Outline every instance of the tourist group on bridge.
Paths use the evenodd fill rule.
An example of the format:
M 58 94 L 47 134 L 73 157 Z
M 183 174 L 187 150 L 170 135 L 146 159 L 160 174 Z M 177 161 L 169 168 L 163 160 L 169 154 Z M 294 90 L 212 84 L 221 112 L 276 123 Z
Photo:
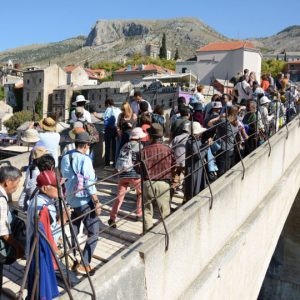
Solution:
M 275 79 L 269 74 L 264 74 L 259 81 L 253 72 L 244 69 L 243 74 L 239 74 L 229 81 L 234 84 L 233 94 L 214 94 L 209 102 L 205 97 L 202 85 L 197 86 L 189 98 L 183 97 L 175 99 L 170 113 L 164 112 L 163 106 L 157 105 L 153 107 L 144 99 L 140 91 L 135 91 L 133 101 L 123 103 L 120 108 L 116 107 L 113 100 L 107 99 L 105 103 L 106 109 L 104 114 L 93 113 L 94 117 L 104 121 L 104 136 L 102 140 L 86 107 L 88 100 L 82 95 L 77 96 L 71 116 L 71 128 L 65 137 L 56 132 L 57 121 L 48 116 L 38 123 L 34 123 L 22 136 L 22 141 L 32 146 L 27 167 L 22 170 L 26 174 L 23 189 L 13 213 L 11 213 L 8 203 L 11 196 L 17 189 L 22 176 L 21 171 L 13 166 L 0 167 L 0 264 L 10 264 L 19 258 L 26 257 L 28 266 L 28 296 L 35 292 L 37 264 L 39 268 L 39 282 L 47 282 L 52 284 L 39 285 L 40 298 L 55 297 L 59 295 L 56 278 L 57 270 L 65 274 L 68 267 L 63 264 L 62 251 L 57 245 L 67 242 L 64 246 L 71 250 L 74 258 L 70 280 L 72 286 L 79 281 L 74 274 L 92 275 L 95 271 L 91 263 L 92 257 L 97 244 L 100 228 L 101 212 L 101 199 L 98 195 L 99 181 L 96 176 L 93 163 L 99 153 L 100 145 L 103 141 L 105 145 L 105 168 L 112 178 L 117 178 L 118 192 L 111 209 L 108 224 L 109 228 L 118 228 L 118 214 L 127 192 L 132 190 L 136 190 L 136 207 L 134 215 L 137 222 L 142 222 L 144 233 L 155 225 L 154 211 L 158 210 L 160 221 L 164 220 L 172 211 L 171 202 L 174 197 L 181 197 L 183 203 L 188 201 L 263 143 L 295 117 L 299 112 L 299 95 L 297 89 L 289 80 L 288 74 L 278 74 Z M 82 252 L 79 248 L 78 236 L 82 225 L 87 236 Z M 70 224 L 70 237 L 65 241 L 64 227 L 66 223 Z M 26 220 L 20 218 L 20 214 L 27 215 Z M 36 256 L 36 248 L 41 255 Z

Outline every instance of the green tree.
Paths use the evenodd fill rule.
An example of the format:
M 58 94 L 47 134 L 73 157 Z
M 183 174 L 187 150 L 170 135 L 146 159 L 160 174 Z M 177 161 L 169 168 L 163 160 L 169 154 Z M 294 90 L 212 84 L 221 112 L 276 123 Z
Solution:
M 167 34 L 163 33 L 162 42 L 162 47 L 161 45 L 160 50 L 159 57 L 162 59 L 166 59 L 167 57 L 167 52 L 166 39 L 166 35 Z
M 177 47 L 176 49 L 174 57 L 174 61 L 175 60 L 179 59 L 179 51 Z
M 34 105 L 36 106 L 34 108 L 37 115 L 38 115 L 39 119 L 42 119 L 43 117 L 43 103 L 41 99 L 39 98 L 35 101 Z
M 84 68 L 89 68 L 89 61 L 87 59 L 84 63 Z
M 33 113 L 30 111 L 21 111 L 13 114 L 9 119 L 4 122 L 4 126 L 8 129 L 8 133 L 11 134 L 15 134 L 18 127 L 27 121 L 32 121 L 33 119 Z
M 262 74 L 272 73 L 272 76 L 276 76 L 278 73 L 283 72 L 286 65 L 286 63 L 285 61 L 270 59 L 266 60 L 263 60 L 262 63 L 262 71 L 261 69 Z
M 0 87 L 0 100 L 1 102 L 4 98 L 4 87 Z

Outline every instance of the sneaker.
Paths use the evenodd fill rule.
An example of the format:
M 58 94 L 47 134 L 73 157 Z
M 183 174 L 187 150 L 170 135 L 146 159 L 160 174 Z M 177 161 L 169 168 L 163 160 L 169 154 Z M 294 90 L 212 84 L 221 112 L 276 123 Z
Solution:
M 117 226 L 114 220 L 110 219 L 109 218 L 108 223 L 111 228 L 117 228 Z
M 83 265 L 79 264 L 76 269 L 77 273 L 81 274 L 82 275 L 86 275 L 87 273 L 88 271 L 89 275 L 91 272 L 94 272 L 94 268 L 93 268 L 90 266 L 86 266 L 87 270 L 87 272 L 86 271 L 85 267 Z

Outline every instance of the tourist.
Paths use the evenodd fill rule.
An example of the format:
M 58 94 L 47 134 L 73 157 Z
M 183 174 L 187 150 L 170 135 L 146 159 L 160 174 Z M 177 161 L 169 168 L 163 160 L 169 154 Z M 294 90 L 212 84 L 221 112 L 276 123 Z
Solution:
M 71 116 L 72 121 L 75 122 L 79 120 L 85 122 L 91 123 L 91 116 L 90 112 L 85 109 L 85 105 L 89 103 L 89 100 L 86 100 L 84 96 L 83 95 L 79 95 L 76 97 L 76 101 L 71 104 L 74 106 L 76 106 L 76 109 L 72 111 Z
M 117 124 L 117 130 L 119 142 L 119 148 L 117 152 L 117 158 L 118 156 L 119 151 L 122 147 L 122 146 L 128 142 L 130 137 L 131 131 L 135 126 L 136 125 L 137 117 L 133 112 L 129 103 L 128 102 L 124 102 L 121 106 L 121 112 L 118 119 Z
M 13 237 L 10 226 L 12 221 L 12 216 L 10 212 L 8 204 L 9 198 L 17 189 L 21 179 L 22 175 L 19 169 L 11 166 L 0 167 L 0 236 L 1 252 L 2 254 L 0 264 L 10 264 L 19 258 L 23 257 L 24 253 L 24 249 L 21 243 Z M 4 254 L 4 249 L 6 250 Z
M 156 105 L 152 114 L 152 123 L 157 123 L 161 125 L 164 129 L 165 131 L 165 125 L 166 121 L 164 115 L 164 110 L 162 105 Z
M 104 129 L 105 151 L 105 167 L 110 167 L 110 163 L 112 160 L 113 164 L 112 167 L 114 168 L 115 164 L 116 150 L 116 139 L 118 134 L 117 131 L 117 121 L 121 111 L 120 109 L 114 106 L 114 102 L 112 99 L 108 99 L 105 101 L 105 105 L 106 109 L 104 115 Z
M 180 107 L 186 106 L 186 101 L 185 97 L 181 97 L 183 96 L 179 97 L 178 96 L 177 102 L 177 106 L 173 106 L 173 107 L 170 113 L 170 124 L 172 125 L 180 116 L 180 111 L 179 113 Z
M 197 102 L 199 103 L 195 103 L 194 106 L 193 120 L 199 123 L 203 126 L 204 126 L 204 111 L 203 113 L 204 108 L 202 104 L 203 103 Z
M 206 115 L 206 117 L 204 121 L 204 126 L 207 127 L 212 127 L 208 125 L 210 120 L 218 117 L 219 116 L 222 109 L 222 102 L 218 101 L 214 101 L 212 102 L 211 103 L 211 109 L 210 113 Z
M 219 171 L 219 176 L 223 175 L 223 174 L 233 166 L 235 162 L 235 156 L 236 136 L 239 132 L 237 117 L 237 114 L 232 107 L 228 109 L 226 114 L 222 114 L 215 118 L 210 120 L 208 124 L 209 127 L 217 125 L 216 130 L 216 140 L 219 144 L 221 146 L 216 158 Z
M 40 146 L 36 146 L 31 152 L 31 156 L 32 160 L 30 164 L 27 169 L 24 183 L 23 185 L 24 187 L 18 200 L 18 204 L 20 208 L 24 211 L 26 211 L 29 203 L 30 198 L 36 188 L 36 179 L 40 172 L 37 165 L 38 164 L 38 160 L 44 155 L 49 153 L 46 148 Z
M 282 91 L 285 92 L 289 83 L 289 74 L 284 74 L 284 75 L 281 81 L 280 82 L 282 87 Z
M 145 134 L 145 136 L 141 138 L 141 142 L 144 146 L 149 144 L 150 142 L 150 136 L 148 132 L 148 130 L 151 126 L 152 124 L 152 120 L 150 116 L 151 115 L 143 115 L 140 120 L 141 124 L 141 128 Z
M 182 129 L 184 124 L 190 120 L 191 112 L 190 108 L 185 106 L 181 106 L 183 107 L 180 107 L 180 118 L 179 118 L 172 124 L 171 128 L 170 137 L 170 141 L 177 136 L 183 133 L 183 131 Z
M 205 188 L 207 183 L 204 172 L 206 159 L 205 161 L 208 150 L 208 146 L 213 144 L 211 138 L 208 139 L 207 143 L 203 144 L 201 142 L 201 135 L 207 130 L 201 126 L 198 122 L 193 122 L 192 124 L 193 128 L 189 130 L 192 132 L 192 138 L 188 139 L 186 143 L 186 149 L 185 153 L 186 159 L 185 166 L 184 199 L 183 203 L 189 200 L 199 193 Z
M 171 194 L 171 199 L 176 191 L 182 183 L 181 177 L 184 177 L 185 171 L 185 160 L 186 154 L 185 156 L 186 148 L 186 143 L 188 139 L 190 134 L 191 122 L 186 122 L 183 126 L 181 134 L 177 136 L 171 141 L 170 146 L 173 149 L 176 160 L 176 164 L 173 169 L 172 175 Z M 200 101 L 199 104 L 201 105 Z
M 131 106 L 133 113 L 137 116 L 139 115 L 140 111 L 140 103 L 146 101 L 148 103 L 149 109 L 148 109 L 151 114 L 152 110 L 150 103 L 148 101 L 144 100 L 140 91 L 135 91 L 134 94 L 134 100 L 131 104 Z
M 118 189 L 118 193 L 117 198 L 114 202 L 110 215 L 110 220 L 109 218 L 108 223 L 111 227 L 116 228 L 116 224 L 115 221 L 119 210 L 123 202 L 128 187 L 131 187 L 135 189 L 137 194 L 137 201 L 136 220 L 142 220 L 142 205 L 141 182 L 141 175 L 136 172 L 134 166 L 137 162 L 138 157 L 138 153 L 140 152 L 139 140 L 145 137 L 146 135 L 141 128 L 137 127 L 132 130 L 130 137 L 130 141 L 123 146 L 120 152 L 120 157 L 117 161 L 118 170 L 122 172 L 119 175 Z M 130 164 L 131 168 L 125 168 Z
M 261 76 L 261 85 L 260 83 L 262 90 L 263 88 L 264 92 L 268 92 L 267 91 L 270 85 L 270 84 L 267 74 L 266 76 L 265 74 Z
M 58 166 L 59 146 L 60 138 L 60 134 L 56 132 L 56 123 L 52 118 L 48 117 L 43 119 L 42 119 L 39 124 L 40 128 L 44 131 L 39 133 L 39 136 L 40 140 L 37 144 L 37 145 L 41 145 L 45 147 L 52 155 L 55 160 L 55 165 Z
M 247 129 L 248 138 L 245 143 L 245 155 L 249 154 L 256 149 L 258 143 L 257 130 L 258 125 L 257 114 L 256 109 L 257 111 L 257 105 L 255 101 L 249 101 L 247 105 L 247 111 L 243 119 L 243 123 L 247 126 L 248 130 Z
M 275 80 L 275 86 L 277 90 L 278 91 L 282 91 L 282 87 L 283 73 L 280 72 L 280 74 L 279 72 Z
M 204 86 L 202 85 L 198 85 L 197 88 L 197 92 L 195 92 L 193 96 L 196 101 L 196 103 L 198 102 L 202 104 L 204 108 L 205 106 L 205 98 L 203 94 L 204 88 Z
M 94 170 L 91 159 L 86 155 L 90 145 L 90 137 L 87 132 L 83 132 L 76 135 L 75 142 L 76 151 L 70 155 L 66 155 L 62 158 L 61 167 L 61 173 L 63 177 L 67 179 L 65 183 L 66 191 L 66 199 L 73 211 L 71 215 L 72 220 L 76 219 L 73 223 L 74 230 L 77 237 L 81 223 L 83 223 L 89 238 L 86 243 L 83 252 L 83 260 L 76 268 L 77 272 L 81 274 L 85 274 L 85 269 L 83 263 L 87 268 L 88 272 L 94 271 L 91 265 L 92 256 L 97 244 L 99 228 L 99 221 L 98 217 L 101 212 L 101 208 L 99 200 L 97 196 L 97 191 L 95 185 L 96 179 Z M 75 245 L 74 239 L 71 239 L 73 248 Z
M 144 184 L 143 182 L 144 208 L 144 221 L 145 229 L 148 230 L 153 226 L 153 202 L 156 196 L 157 205 L 161 212 L 163 219 L 170 214 L 170 185 L 172 178 L 172 170 L 175 165 L 175 157 L 171 148 L 162 143 L 163 133 L 163 127 L 159 124 L 155 123 L 148 129 L 149 135 L 150 133 L 151 144 L 145 147 L 142 152 L 142 158 L 144 158 L 146 170 L 143 170 Z
M 141 125 L 141 118 L 144 116 L 148 116 L 152 121 L 152 113 L 149 112 L 149 107 L 148 102 L 144 101 L 140 103 L 140 111 L 137 119 L 137 123 L 136 125 L 140 127 Z
M 261 117 L 262 122 L 264 127 L 264 132 L 267 136 L 269 135 L 270 123 L 274 116 L 270 115 L 269 116 L 268 107 L 270 103 L 272 101 L 265 96 L 263 96 L 259 101 L 259 109 Z
M 245 105 L 248 99 L 251 99 L 252 95 L 252 90 L 248 82 L 247 81 L 245 76 L 241 76 L 240 80 L 239 81 L 234 87 L 234 91 L 237 97 L 237 104 Z
M 57 232 L 60 228 L 60 222 L 58 222 L 59 217 L 58 217 L 55 205 L 55 201 L 58 197 L 57 182 L 56 173 L 52 170 L 44 170 L 37 176 L 36 181 L 37 190 L 35 194 L 32 198 L 29 204 L 27 212 L 26 240 L 26 256 L 28 260 L 30 252 L 35 226 L 35 217 L 37 213 L 40 221 L 42 220 L 41 213 L 49 216 L 52 222 L 43 222 L 45 232 L 51 232 L 50 236 L 47 234 L 52 246 L 58 255 L 59 251 L 53 237 Z M 55 270 L 57 267 L 55 261 L 53 261 Z M 49 225 L 51 231 L 47 230 Z

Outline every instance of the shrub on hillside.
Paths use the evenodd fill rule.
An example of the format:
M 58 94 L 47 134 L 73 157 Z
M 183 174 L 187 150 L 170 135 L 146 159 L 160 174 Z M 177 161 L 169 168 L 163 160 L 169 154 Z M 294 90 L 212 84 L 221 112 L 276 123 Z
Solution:
M 11 134 L 15 134 L 16 132 L 16 130 L 19 126 L 28 121 L 32 121 L 33 119 L 33 113 L 30 111 L 21 111 L 13 114 L 9 119 L 4 122 L 4 126 L 8 129 L 8 133 Z M 38 118 L 38 115 L 35 116 Z

